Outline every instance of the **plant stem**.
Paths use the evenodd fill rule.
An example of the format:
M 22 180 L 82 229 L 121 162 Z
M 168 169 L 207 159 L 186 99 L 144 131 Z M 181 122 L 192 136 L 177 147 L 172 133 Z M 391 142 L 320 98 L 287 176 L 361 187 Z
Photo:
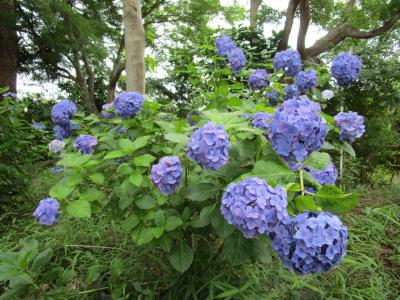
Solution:
M 300 182 L 301 191 L 301 195 L 304 196 L 304 187 L 303 174 L 303 170 L 299 170 Z
M 85 245 L 72 244 L 68 245 L 64 245 L 64 247 L 68 247 L 83 248 L 93 248 L 100 249 L 115 250 L 124 252 L 129 253 L 131 253 L 130 252 L 124 249 L 119 248 L 115 247 L 102 246 L 92 245 Z

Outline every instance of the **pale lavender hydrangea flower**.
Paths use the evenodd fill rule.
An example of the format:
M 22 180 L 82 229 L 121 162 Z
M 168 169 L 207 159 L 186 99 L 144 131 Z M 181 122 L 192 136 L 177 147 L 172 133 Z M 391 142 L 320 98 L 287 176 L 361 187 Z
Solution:
M 365 131 L 364 118 L 355 112 L 341 112 L 334 117 L 334 120 L 336 124 L 340 129 L 339 135 L 341 140 L 349 142 L 353 142 L 357 139 L 361 137 Z
M 79 135 L 76 139 L 74 143 L 74 147 L 82 154 L 90 154 L 94 152 L 94 151 L 93 147 L 97 145 L 97 140 L 95 137 L 88 135 Z
M 200 128 L 196 129 L 190 138 L 186 150 L 191 160 L 199 163 L 203 168 L 211 170 L 217 170 L 227 164 L 229 157 L 228 151 L 230 144 L 229 137 L 223 127 L 219 125 L 215 125 L 210 122 Z
M 362 67 L 362 63 L 359 57 L 348 53 L 341 53 L 335 57 L 332 63 L 331 70 L 332 75 L 340 86 L 347 86 L 359 79 L 359 73 Z
M 55 224 L 58 221 L 60 213 L 60 206 L 56 199 L 52 198 L 46 198 L 41 200 L 38 206 L 33 213 L 33 216 L 38 219 L 41 224 L 50 226 Z
M 153 183 L 160 191 L 163 195 L 167 196 L 171 194 L 176 191 L 179 187 L 181 181 L 182 173 L 182 169 L 180 159 L 176 156 L 167 156 L 160 159 L 159 163 L 153 166 L 151 170 L 151 179 Z
M 266 184 L 265 180 L 255 177 L 249 177 L 237 183 L 231 183 L 225 191 L 223 195 L 220 209 L 222 214 L 228 223 L 233 225 L 241 231 L 246 238 L 252 238 L 259 234 L 263 234 L 271 232 L 280 221 L 290 218 L 287 212 L 287 194 L 285 190 L 278 185 L 274 188 Z
M 57 153 L 61 153 L 63 150 L 65 146 L 65 143 L 61 140 L 60 140 L 54 139 L 56 140 L 52 140 L 48 145 L 49 150 L 52 152 Z
M 115 113 L 123 119 L 128 119 L 135 116 L 135 115 L 141 111 L 142 106 L 144 102 L 144 98 L 140 93 L 136 92 L 121 92 L 116 98 L 113 103 L 114 103 Z
M 45 124 L 38 122 L 33 122 L 32 127 L 33 128 L 37 130 L 44 130 L 46 128 Z
M 327 100 L 329 100 L 333 98 L 334 96 L 334 92 L 331 90 L 324 90 L 321 94 L 322 99 Z
M 343 258 L 346 254 L 346 248 L 348 237 L 347 227 L 342 223 L 338 217 L 327 212 L 306 212 L 298 215 L 289 222 L 285 221 L 278 224 L 270 234 L 273 249 L 277 254 L 288 269 L 300 275 L 311 274 L 325 272 L 336 266 L 340 265 Z
M 297 73 L 301 71 L 301 59 L 300 55 L 297 51 L 292 49 L 288 49 L 288 50 L 281 51 L 276 53 L 275 57 L 273 62 L 275 70 L 281 70 L 285 71 L 285 75 L 290 77 L 294 77 Z

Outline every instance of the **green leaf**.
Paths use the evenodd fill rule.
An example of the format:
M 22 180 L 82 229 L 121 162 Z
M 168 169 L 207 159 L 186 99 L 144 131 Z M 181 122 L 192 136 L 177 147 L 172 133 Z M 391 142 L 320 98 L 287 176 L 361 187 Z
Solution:
M 274 158 L 269 159 L 271 160 L 261 160 L 256 162 L 252 171 L 252 174 L 258 177 L 265 178 L 263 179 L 271 180 L 279 184 L 284 184 L 295 181 L 296 177 L 294 172 L 292 172 L 281 160 Z
M 71 167 L 73 168 L 82 166 L 84 164 L 89 161 L 92 156 L 93 155 L 87 154 L 82 154 L 84 155 L 77 153 L 74 153 L 70 154 L 63 154 L 62 159 L 56 164 L 58 165 L 62 165 L 65 167 Z
M 90 177 L 89 177 L 92 182 L 96 184 L 100 185 L 104 184 L 105 178 L 104 180 L 104 175 L 101 173 L 98 172 L 91 174 Z
M 191 265 L 192 264 L 194 255 L 192 250 L 185 242 L 181 240 L 178 244 L 174 246 L 168 254 L 167 256 L 171 264 L 178 272 L 183 273 L 187 270 L 188 270 Z
M 39 253 L 35 258 L 32 264 L 31 269 L 34 272 L 36 272 L 41 268 L 47 265 L 50 261 L 53 255 L 53 251 L 52 248 L 47 248 Z
M 134 171 L 132 167 L 125 163 L 124 163 L 120 165 L 119 165 L 117 169 L 117 173 L 119 174 L 128 175 L 133 173 Z
M 153 228 L 144 228 L 142 229 L 141 229 L 138 235 L 136 242 L 139 246 L 147 244 L 153 240 L 154 239 Z
M 269 239 L 265 236 L 260 236 L 260 237 L 253 239 L 252 240 L 253 245 L 252 246 L 252 256 L 262 263 L 267 264 L 271 263 L 272 261 L 269 251 L 268 252 L 269 246 Z
M 95 265 L 90 266 L 87 272 L 86 281 L 85 279 L 86 284 L 90 284 L 96 281 L 100 276 L 103 270 L 103 267 L 100 265 L 97 264 Z
M 343 142 L 342 147 L 342 149 L 346 152 L 353 158 L 357 157 L 356 156 L 356 154 L 353 148 L 349 143 L 345 142 Z
M 322 210 L 331 212 L 336 213 L 344 213 L 349 211 L 356 207 L 358 203 L 359 195 L 358 193 L 345 194 L 342 190 L 335 186 L 331 185 L 323 185 L 318 191 L 315 196 L 318 205 L 322 207 Z
M 147 145 L 148 142 L 152 136 L 143 136 L 138 138 L 134 141 L 133 142 L 133 152 L 134 152 L 143 147 Z
M 71 194 L 74 189 L 75 188 L 64 184 L 58 183 L 50 189 L 49 194 L 50 196 L 59 200 L 63 200 L 64 199 L 69 195 Z
M 104 194 L 100 191 L 94 188 L 89 188 L 84 191 L 84 192 L 80 194 L 79 199 L 80 200 L 91 202 L 100 199 L 103 195 Z
M 224 259 L 228 260 L 231 264 L 235 265 L 239 265 L 244 263 L 245 261 L 249 259 L 252 252 L 252 244 L 251 240 L 245 239 L 241 233 L 237 232 L 231 235 L 224 241 L 221 254 Z
M 155 213 L 154 217 L 154 221 L 157 226 L 162 227 L 164 226 L 166 221 L 165 216 L 165 214 L 163 210 L 159 210 Z
M 199 184 L 194 184 L 187 187 L 184 193 L 184 196 L 188 199 L 192 200 L 193 201 L 202 201 L 206 200 L 215 195 L 220 191 L 220 187 L 213 185 L 215 184 L 207 183 L 197 183 Z
M 175 229 L 184 223 L 183 222 L 180 217 L 174 216 L 170 216 L 168 217 L 167 218 L 164 227 L 166 231 L 171 231 Z
M 137 215 L 133 214 L 126 219 L 125 220 L 122 225 L 122 228 L 127 231 L 131 231 L 132 230 L 140 223 L 140 219 Z
M 64 178 L 60 181 L 61 184 L 65 184 L 70 187 L 73 187 L 79 184 L 83 181 L 84 178 L 80 175 L 79 174 L 75 174 L 75 175 L 68 176 Z
M 321 211 L 321 207 L 315 204 L 314 199 L 314 197 L 306 196 L 297 196 L 294 200 L 295 205 L 297 209 L 301 212 L 310 210 L 311 211 Z
M 303 161 L 302 165 L 304 165 L 309 167 L 315 170 L 321 170 L 327 167 L 329 163 L 331 160 L 329 154 L 324 152 L 313 152 Z
M 67 207 L 67 211 L 71 216 L 79 218 L 91 217 L 91 207 L 89 202 L 85 200 L 76 200 L 74 201 L 69 203 Z
M 107 154 L 104 158 L 104 160 L 109 159 L 113 159 L 122 157 L 126 156 L 126 153 L 124 151 L 120 150 L 114 150 L 116 151 L 112 151 L 108 153 Z
M 182 144 L 187 144 L 188 140 L 188 138 L 185 134 L 175 133 L 166 133 L 164 137 L 166 140 L 171 141 L 175 143 Z
M 135 165 L 138 166 L 145 167 L 149 167 L 152 161 L 153 162 L 156 158 L 154 156 L 147 154 L 143 154 L 145 155 L 136 156 L 133 160 Z
M 134 146 L 132 141 L 128 139 L 120 139 L 119 141 L 119 145 L 122 150 L 126 155 L 130 155 L 131 154 L 134 152 Z
M 143 176 L 139 173 L 141 172 L 135 171 L 134 173 L 129 176 L 129 181 L 134 185 L 138 187 L 140 187 L 143 181 Z
M 144 196 L 140 198 L 140 199 L 136 201 L 136 205 L 141 209 L 147 210 L 148 209 L 154 208 L 156 205 L 156 200 L 152 197 L 148 195 L 144 195 Z
M 222 216 L 219 209 L 214 209 L 210 217 L 210 220 L 213 227 L 221 239 L 225 239 L 233 233 L 235 229 L 235 227 L 227 223 L 225 219 Z

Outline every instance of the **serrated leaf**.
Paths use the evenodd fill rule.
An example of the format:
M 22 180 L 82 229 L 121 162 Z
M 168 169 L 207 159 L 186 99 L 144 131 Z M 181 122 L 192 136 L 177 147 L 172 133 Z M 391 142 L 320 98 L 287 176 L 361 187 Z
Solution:
M 101 173 L 98 172 L 91 174 L 90 177 L 89 177 L 92 182 L 98 185 L 100 185 L 104 184 L 105 178 L 104 180 L 104 175 Z
M 174 216 L 170 216 L 166 219 L 164 227 L 166 231 L 171 231 L 177 228 L 178 227 L 183 224 L 183 222 L 180 217 Z
M 140 198 L 140 199 L 136 201 L 136 205 L 141 209 L 147 210 L 148 209 L 154 208 L 156 205 L 156 200 L 152 197 L 148 195 L 144 195 L 144 196 Z
M 84 192 L 80 194 L 79 199 L 82 200 L 90 202 L 100 199 L 103 195 L 104 194 L 100 191 L 94 188 L 89 188 L 84 191 Z
M 138 166 L 145 167 L 149 167 L 152 162 L 155 161 L 156 158 L 154 156 L 147 154 L 143 154 L 145 155 L 135 156 L 133 160 L 135 165 Z
M 324 152 L 313 152 L 303 161 L 302 165 L 304 165 L 309 167 L 315 170 L 321 170 L 327 167 L 331 160 L 329 154 Z
M 74 201 L 69 203 L 67 207 L 67 211 L 71 216 L 79 218 L 91 217 L 91 207 L 89 202 L 85 200 L 76 200 Z
M 134 148 L 133 143 L 131 140 L 127 139 L 120 139 L 119 142 L 118 141 L 120 147 L 125 154 L 125 155 L 129 155 L 133 153 L 134 152 Z
M 202 201 L 206 200 L 215 195 L 220 191 L 220 187 L 210 183 L 200 183 L 196 184 L 193 184 L 187 187 L 184 193 L 184 196 L 188 199 L 192 200 L 193 201 Z
M 122 228 L 127 231 L 131 231 L 132 230 L 140 223 L 140 219 L 137 215 L 133 214 L 126 219 L 125 220 L 122 225 Z
M 134 185 L 138 187 L 140 187 L 143 181 L 143 176 L 137 171 L 134 172 L 134 173 L 129 176 L 129 181 Z
M 92 156 L 91 154 L 84 154 L 82 155 L 78 153 L 73 153 L 71 154 L 63 154 L 62 158 L 57 164 L 57 165 L 61 165 L 65 167 L 71 167 L 73 168 L 81 166 L 87 162 L 89 161 Z
M 181 240 L 178 244 L 174 246 L 168 254 L 167 256 L 171 264 L 178 272 L 183 273 L 190 267 L 193 261 L 193 259 L 194 255 L 192 250 L 185 242 Z
M 187 144 L 188 140 L 188 138 L 185 134 L 175 133 L 169 133 L 165 134 L 164 138 L 169 141 L 180 144 Z
M 57 184 L 50 189 L 49 194 L 50 196 L 59 200 L 63 200 L 64 199 L 71 194 L 74 189 L 74 187 L 69 186 L 62 184 L 58 183 L 60 184 Z
M 344 213 L 349 211 L 356 207 L 358 203 L 359 196 L 360 195 L 356 193 L 346 194 L 339 188 L 335 186 L 331 185 L 323 185 L 317 192 L 315 196 L 318 205 L 325 211 L 329 211 L 335 213 Z
M 318 206 L 314 201 L 314 197 L 308 196 L 297 196 L 294 200 L 295 205 L 297 209 L 301 212 L 308 211 L 321 211 L 321 207 Z
M 295 181 L 296 177 L 295 173 L 288 168 L 285 164 L 278 159 L 271 158 L 271 160 L 261 160 L 256 162 L 252 171 L 252 174 L 258 177 L 265 178 L 263 179 L 271 180 L 279 184 L 286 184 Z
M 144 228 L 142 229 L 141 229 L 138 235 L 136 242 L 139 246 L 147 244 L 153 240 L 154 239 L 153 228 Z
M 152 136 L 142 136 L 133 141 L 133 151 L 136 151 L 141 148 L 147 145 Z
M 105 155 L 104 160 L 107 159 L 113 159 L 122 157 L 126 156 L 125 152 L 121 150 L 114 150 L 116 151 L 112 151 L 106 154 L 106 157 Z
M 236 265 L 244 264 L 243 263 L 250 258 L 250 256 L 252 249 L 252 244 L 251 240 L 245 239 L 241 233 L 237 232 L 231 235 L 224 241 L 221 254 L 224 259 L 228 260 L 231 264 Z

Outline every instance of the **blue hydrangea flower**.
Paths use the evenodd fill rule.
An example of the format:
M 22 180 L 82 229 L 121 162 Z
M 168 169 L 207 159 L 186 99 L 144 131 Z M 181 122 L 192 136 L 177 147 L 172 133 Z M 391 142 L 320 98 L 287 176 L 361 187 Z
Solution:
M 281 70 L 285 71 L 285 75 L 290 77 L 294 77 L 299 72 L 300 72 L 302 64 L 301 63 L 301 59 L 300 55 L 297 51 L 292 49 L 288 49 L 288 50 L 281 51 L 277 53 L 276 54 L 273 62 L 275 70 Z
M 118 133 L 119 133 L 123 134 L 127 132 L 128 128 L 126 126 L 122 126 L 118 129 Z
M 268 136 L 272 145 L 276 152 L 284 158 L 292 169 L 295 169 L 297 164 L 304 160 L 311 152 L 318 151 L 321 147 L 328 130 L 325 120 L 321 117 L 319 104 L 311 101 L 306 97 L 302 96 L 285 101 L 276 111 L 269 125 L 269 132 Z
M 265 93 L 265 97 L 268 99 L 271 106 L 276 106 L 278 104 L 278 100 L 279 98 L 278 94 L 274 89 L 273 91 Z
M 353 142 L 357 139 L 361 137 L 365 131 L 364 118 L 355 112 L 341 112 L 334 117 L 334 120 L 336 124 L 340 129 L 339 135 L 341 140 L 349 142 Z
M 303 71 L 299 72 L 296 76 L 296 84 L 300 91 L 303 91 L 310 90 L 315 87 L 316 87 L 317 83 L 317 74 L 315 70 L 309 70 L 307 71 Z
M 362 67 L 362 63 L 359 57 L 348 53 L 341 53 L 335 57 L 332 63 L 331 70 L 332 75 L 340 86 L 347 86 L 359 79 L 359 73 Z
M 270 233 L 280 221 L 285 220 L 289 218 L 287 211 L 287 193 L 282 187 L 278 185 L 274 188 L 266 184 L 265 180 L 255 177 L 249 177 L 237 183 L 231 183 L 225 191 L 223 195 L 220 209 L 222 214 L 228 223 L 233 225 L 241 231 L 246 238 L 252 238 L 259 234 Z
M 247 81 L 249 85 L 254 91 L 258 91 L 259 90 L 263 87 L 265 87 L 269 86 L 270 82 L 268 80 L 269 75 L 265 69 L 258 69 L 248 76 L 248 80 Z
M 229 61 L 231 69 L 234 75 L 235 74 L 236 74 L 246 65 L 247 61 L 242 49 L 238 48 L 235 48 L 229 52 L 228 59 L 228 63 Z
M 330 184 L 331 185 L 335 185 L 338 176 L 338 172 L 334 164 L 333 163 L 329 163 L 327 167 L 323 169 L 318 171 L 307 167 L 305 167 L 305 170 L 311 173 L 317 182 L 322 185 Z
M 252 114 L 244 113 L 240 115 L 242 116 L 241 117 L 246 120 L 248 120 L 252 119 L 253 115 Z
M 268 125 L 271 120 L 273 116 L 271 114 L 264 112 L 256 112 L 252 117 L 252 126 L 257 128 L 261 130 L 265 130 L 268 129 Z
M 75 130 L 79 129 L 79 125 L 71 124 L 73 123 L 67 123 L 69 124 L 61 125 L 56 124 L 53 128 L 56 140 L 62 140 L 69 137 L 72 131 Z
M 227 57 L 230 51 L 231 51 L 236 48 L 236 45 L 234 41 L 228 36 L 222 36 L 218 38 L 217 38 L 215 42 L 215 46 L 217 51 L 217 54 L 222 57 Z
M 190 159 L 199 163 L 204 168 L 210 170 L 217 170 L 227 164 L 229 157 L 228 151 L 230 144 L 229 137 L 222 126 L 214 124 L 210 122 L 202 127 L 197 129 L 191 136 L 186 149 Z
M 114 106 L 116 114 L 122 118 L 123 119 L 128 119 L 134 116 L 141 111 L 142 106 L 144 101 L 144 98 L 140 93 L 136 92 L 121 92 L 114 101 Z
M 33 128 L 37 130 L 44 130 L 46 128 L 45 124 L 38 122 L 33 122 L 32 127 Z
M 56 199 L 52 198 L 45 198 L 40 201 L 38 206 L 33 213 L 33 216 L 38 219 L 41 224 L 50 226 L 55 224 L 58 221 L 60 213 L 60 206 Z
M 286 267 L 300 275 L 319 273 L 327 271 L 334 267 L 339 265 L 346 254 L 346 248 L 348 237 L 347 227 L 342 223 L 338 217 L 327 212 L 306 212 L 298 215 L 289 222 L 282 222 L 277 225 L 273 232 L 269 233 L 273 248 Z
M 63 150 L 65 146 L 65 144 L 62 140 L 54 139 L 56 140 L 52 140 L 48 145 L 49 150 L 52 152 L 57 153 L 61 153 Z
M 54 124 L 59 125 L 68 125 L 70 122 L 70 120 L 77 111 L 77 107 L 76 107 L 75 103 L 68 99 L 64 99 L 56 103 L 52 108 L 51 113 L 51 117 Z
M 162 194 L 166 196 L 170 195 L 178 189 L 181 181 L 182 173 L 182 169 L 180 159 L 176 156 L 167 156 L 160 159 L 159 163 L 153 166 L 151 170 L 151 179 L 154 185 L 159 189 Z
M 89 135 L 85 135 L 81 134 L 75 139 L 74 146 L 77 150 L 79 150 L 81 154 L 89 154 L 93 153 L 94 149 L 92 148 L 97 145 L 97 139 L 94 137 Z
M 200 118 L 200 114 L 197 112 L 188 112 L 186 116 L 186 119 L 190 126 L 195 126 L 198 122 Z
M 3 97 L 8 97 L 14 99 L 18 98 L 17 97 L 17 94 L 12 92 L 7 92 L 1 95 Z
M 60 173 L 64 171 L 64 168 L 60 167 L 54 167 L 50 170 L 54 173 Z
M 114 106 L 113 102 L 111 103 L 107 103 L 103 105 L 102 104 L 102 109 L 101 113 L 102 117 L 107 119 L 111 119 L 115 117 L 115 115 L 114 113 L 110 111 Z
M 286 100 L 299 96 L 300 92 L 298 89 L 297 85 L 293 84 L 291 85 L 289 85 L 284 88 L 284 100 Z

